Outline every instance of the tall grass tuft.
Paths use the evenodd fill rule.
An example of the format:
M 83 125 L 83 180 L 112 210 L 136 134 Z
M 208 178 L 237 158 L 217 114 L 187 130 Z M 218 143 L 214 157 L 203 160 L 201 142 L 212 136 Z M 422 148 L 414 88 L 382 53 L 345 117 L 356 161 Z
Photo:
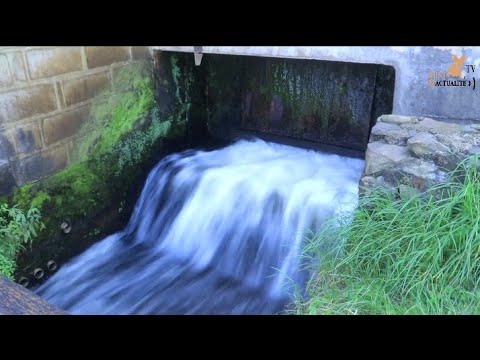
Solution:
M 307 286 L 308 299 L 297 300 L 296 312 L 302 314 L 480 314 L 480 183 L 479 156 L 475 155 L 463 161 L 455 171 L 451 173 L 449 181 L 433 187 L 424 193 L 402 198 L 391 192 L 380 189 L 374 189 L 359 200 L 359 206 L 347 219 L 332 219 L 325 224 L 320 233 L 309 238 L 304 249 L 304 255 L 312 272 L 312 277 Z

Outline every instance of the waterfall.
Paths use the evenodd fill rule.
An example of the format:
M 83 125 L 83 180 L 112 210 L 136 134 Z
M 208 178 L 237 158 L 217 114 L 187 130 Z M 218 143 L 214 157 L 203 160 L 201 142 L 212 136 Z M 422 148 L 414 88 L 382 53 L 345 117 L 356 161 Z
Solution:
M 268 314 L 280 312 L 290 300 L 295 286 L 301 286 L 305 276 L 299 269 L 299 257 L 306 231 L 318 229 L 327 216 L 356 207 L 359 180 L 364 164 L 363 160 L 350 158 L 256 140 L 242 140 L 224 148 L 212 151 L 188 151 L 168 156 L 158 163 L 149 175 L 131 218 L 125 229 L 102 240 L 66 264 L 35 291 L 49 302 L 73 314 Z

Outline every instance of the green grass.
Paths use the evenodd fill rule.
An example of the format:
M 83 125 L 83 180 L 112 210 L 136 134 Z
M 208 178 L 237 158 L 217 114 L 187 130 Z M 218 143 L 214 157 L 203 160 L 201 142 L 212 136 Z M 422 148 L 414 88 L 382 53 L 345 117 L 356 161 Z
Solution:
M 312 277 L 307 286 L 307 299 L 297 299 L 295 312 L 299 314 L 480 314 L 480 185 L 479 156 L 474 156 L 462 162 L 451 176 L 451 181 L 430 188 L 427 192 L 406 198 L 399 198 L 397 194 L 381 189 L 374 189 L 360 199 L 359 206 L 349 217 L 332 219 L 326 223 L 319 234 L 309 237 L 304 250 L 305 258 L 312 272 Z
M 25 212 L 22 211 L 15 206 L 10 208 L 7 203 L 0 203 L 0 274 L 5 276 L 13 281 L 13 276 L 16 266 L 16 256 L 26 245 L 31 244 L 32 240 L 37 236 L 37 232 L 43 229 L 44 225 L 41 221 L 40 211 L 34 207 Z

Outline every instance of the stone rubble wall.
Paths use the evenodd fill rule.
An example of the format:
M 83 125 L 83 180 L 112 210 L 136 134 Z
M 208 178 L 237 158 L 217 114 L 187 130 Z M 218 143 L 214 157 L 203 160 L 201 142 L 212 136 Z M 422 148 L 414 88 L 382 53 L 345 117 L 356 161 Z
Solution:
M 365 159 L 365 168 L 360 183 L 362 189 L 380 185 L 397 188 L 400 192 L 404 190 L 408 191 L 414 188 L 421 191 L 434 184 L 447 180 L 447 173 L 457 167 L 460 161 L 473 154 L 480 153 L 480 123 L 466 124 L 441 121 L 428 118 L 392 115 L 381 115 L 372 129 Z
M 146 47 L 126 47 L 0 47 L 0 195 L 9 194 L 15 186 L 34 181 L 57 172 L 69 165 L 71 152 L 82 123 L 88 118 L 93 97 L 98 91 L 106 88 L 114 92 L 113 75 L 117 69 L 130 63 L 143 60 L 150 56 L 150 49 Z

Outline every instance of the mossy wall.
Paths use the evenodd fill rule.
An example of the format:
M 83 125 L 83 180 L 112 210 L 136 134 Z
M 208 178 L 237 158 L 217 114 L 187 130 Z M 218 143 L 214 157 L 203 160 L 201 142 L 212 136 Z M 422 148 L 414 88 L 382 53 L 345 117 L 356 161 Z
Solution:
M 113 79 L 116 73 L 126 65 L 152 58 L 148 47 L 112 46 L 0 46 L 0 195 L 10 195 L 16 187 L 50 176 L 71 164 L 71 148 L 77 137 L 79 128 L 87 117 L 90 110 L 91 102 L 97 92 L 105 88 L 114 90 Z
M 150 63 L 136 63 L 125 67 L 114 74 L 115 94 L 100 93 L 96 96 L 89 119 L 81 129 L 82 136 L 72 151 L 74 163 L 65 169 L 41 181 L 19 187 L 7 201 L 25 210 L 34 207 L 40 209 L 46 227 L 29 248 L 18 257 L 16 279 L 26 275 L 35 284 L 32 273 L 35 268 L 40 267 L 44 269 L 47 262 L 53 260 L 60 264 L 83 251 L 97 240 L 123 227 L 128 219 L 150 169 L 164 156 L 172 152 L 181 150 L 191 145 L 188 134 L 189 114 L 194 108 L 191 101 L 192 84 L 196 81 L 189 64 L 177 64 L 177 58 L 169 59 L 168 63 L 164 63 L 164 76 L 158 77 Z M 168 105 L 156 102 L 155 94 L 160 92 L 168 94 L 166 98 Z M 60 227 L 65 222 L 71 225 L 71 231 L 65 234 Z
M 207 99 L 205 91 L 206 89 L 206 69 L 202 66 L 195 66 L 193 55 L 188 53 L 156 52 L 154 55 L 154 77 L 156 93 L 155 98 L 158 105 L 160 116 L 164 117 L 174 113 L 178 123 L 184 124 L 184 140 L 186 145 L 190 147 L 203 144 L 208 137 L 207 122 Z
M 251 130 L 256 132 L 280 135 L 365 151 L 375 113 L 390 113 L 392 109 L 394 83 L 393 68 L 374 64 L 358 64 L 338 62 L 241 56 L 215 55 L 206 54 L 201 65 L 206 68 L 208 109 L 208 126 L 210 131 L 218 136 L 230 136 L 235 129 Z

